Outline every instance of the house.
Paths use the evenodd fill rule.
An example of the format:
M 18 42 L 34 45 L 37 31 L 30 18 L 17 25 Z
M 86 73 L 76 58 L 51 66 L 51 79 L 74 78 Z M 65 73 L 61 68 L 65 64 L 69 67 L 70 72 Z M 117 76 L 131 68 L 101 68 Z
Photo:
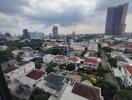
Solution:
M 132 65 L 130 65 L 127 63 L 121 63 L 121 62 L 117 64 L 119 66 L 117 68 L 113 68 L 114 74 L 115 76 L 121 79 L 122 84 L 126 86 L 127 87 L 132 86 Z
M 16 80 L 17 82 L 13 84 L 17 84 L 16 89 L 17 93 L 19 93 L 19 92 L 24 95 L 26 96 L 24 97 L 29 97 L 36 85 L 37 84 L 42 81 L 43 81 L 43 78 L 46 74 L 47 73 L 42 70 L 38 69 L 35 69 L 33 70 L 28 73 L 23 74 L 20 76 L 16 78 Z M 28 99 L 26 98 L 24 99 L 29 100 L 29 98 Z M 18 96 L 19 97 L 22 95 Z
M 53 60 L 54 61 L 61 64 L 64 63 L 65 63 L 66 57 L 62 55 L 56 55 Z
M 0 51 L 4 51 L 8 48 L 7 45 L 0 45 Z
M 33 49 L 29 47 L 23 47 L 21 50 L 22 54 L 23 52 L 23 57 L 39 57 L 38 51 Z
M 16 50 L 18 49 L 14 50 L 13 49 L 12 54 L 15 56 L 20 55 L 18 54 L 22 51 L 20 50 Z
M 69 50 L 69 46 L 68 45 L 60 44 L 56 47 L 59 51 L 61 55 L 62 54 L 66 54 Z
M 72 63 L 76 65 L 78 64 L 83 60 L 76 56 L 71 56 L 67 58 L 66 63 L 68 64 Z
M 53 97 L 57 99 L 59 97 L 60 97 L 63 92 L 65 88 L 67 83 L 66 82 L 66 76 L 64 76 L 61 74 L 53 73 L 53 72 L 49 74 L 44 78 L 44 80 L 35 86 L 37 86 L 37 87 L 45 91 L 46 92 L 50 93 L 52 96 Z
M 46 64 L 50 63 L 54 58 L 55 56 L 50 54 L 46 54 L 48 55 L 43 56 L 43 62 Z
M 99 62 L 101 62 L 95 57 L 87 57 L 89 58 L 85 58 L 84 61 L 84 67 L 89 68 L 93 68 L 91 69 L 97 70 L 98 66 L 99 66 Z
M 101 89 L 97 87 L 89 85 L 90 84 L 86 84 L 79 82 L 75 82 L 75 84 L 71 85 L 73 84 L 68 84 L 65 90 L 60 99 L 61 100 L 103 100 L 103 97 L 101 95 Z
M 11 65 L 9 66 L 4 69 L 3 70 L 6 80 L 8 83 L 13 83 L 14 82 L 16 78 L 25 73 L 29 72 L 34 69 L 35 69 L 35 65 L 34 62 L 21 61 L 21 62 L 16 63 L 18 64 Z
M 94 41 L 90 41 L 89 45 L 88 46 L 88 51 L 93 52 L 98 52 L 98 44 Z

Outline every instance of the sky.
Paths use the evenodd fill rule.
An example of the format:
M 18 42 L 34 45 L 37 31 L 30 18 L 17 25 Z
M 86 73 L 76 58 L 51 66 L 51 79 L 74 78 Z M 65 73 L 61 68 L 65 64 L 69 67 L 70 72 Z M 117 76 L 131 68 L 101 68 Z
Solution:
M 9 32 L 12 34 L 22 34 L 22 30 L 26 28 L 30 31 L 37 31 L 47 33 L 51 33 L 53 25 L 58 25 L 59 27 L 59 34 L 68 34 L 73 32 L 74 30 L 77 34 L 94 33 L 103 33 L 105 29 L 106 16 L 107 10 L 108 7 L 115 6 L 128 2 L 129 2 L 128 14 L 127 15 L 126 22 L 127 26 L 126 28 L 126 32 L 132 32 L 132 27 L 131 29 L 132 23 L 132 0 L 0 0 L 0 32 L 2 33 Z

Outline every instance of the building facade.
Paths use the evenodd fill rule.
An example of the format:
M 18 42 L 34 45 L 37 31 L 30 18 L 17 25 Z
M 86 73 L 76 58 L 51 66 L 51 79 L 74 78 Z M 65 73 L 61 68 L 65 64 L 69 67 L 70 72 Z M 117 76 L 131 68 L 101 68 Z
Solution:
M 53 36 L 53 38 L 58 38 L 58 26 L 53 26 L 52 30 Z
M 128 5 L 128 3 L 125 4 L 121 5 L 120 5 L 116 7 L 109 7 L 107 10 L 106 27 L 105 25 L 105 34 L 110 35 L 120 35 L 124 33 L 125 33 L 126 26 L 125 22 L 127 13 Z
M 0 65 L 0 100 L 11 100 L 11 96 L 9 90 L 7 86 L 7 84 L 4 77 L 1 67 Z

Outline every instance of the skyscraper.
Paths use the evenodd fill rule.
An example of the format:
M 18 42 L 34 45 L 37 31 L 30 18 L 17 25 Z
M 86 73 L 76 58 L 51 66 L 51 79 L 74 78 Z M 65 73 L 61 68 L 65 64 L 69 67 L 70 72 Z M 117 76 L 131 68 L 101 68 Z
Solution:
M 4 77 L 1 67 L 0 65 L 0 100 L 12 100 L 11 97 L 9 90 L 7 86 L 7 84 Z
M 125 4 L 117 6 L 118 7 L 109 7 L 107 10 L 106 27 L 105 25 L 105 34 L 110 35 L 120 35 L 124 33 L 125 33 L 126 26 L 125 22 L 127 13 L 128 5 L 128 3 L 125 3 Z
M 53 38 L 58 38 L 58 26 L 53 26 L 52 30 L 53 36 Z
M 29 39 L 30 37 L 28 30 L 29 29 L 23 29 L 23 34 L 22 35 L 23 39 Z

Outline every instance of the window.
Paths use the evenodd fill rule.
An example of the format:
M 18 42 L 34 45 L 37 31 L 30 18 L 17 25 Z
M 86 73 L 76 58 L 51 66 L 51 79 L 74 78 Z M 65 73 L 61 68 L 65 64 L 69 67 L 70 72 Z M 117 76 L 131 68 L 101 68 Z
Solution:
M 90 63 L 89 66 L 92 66 Z

